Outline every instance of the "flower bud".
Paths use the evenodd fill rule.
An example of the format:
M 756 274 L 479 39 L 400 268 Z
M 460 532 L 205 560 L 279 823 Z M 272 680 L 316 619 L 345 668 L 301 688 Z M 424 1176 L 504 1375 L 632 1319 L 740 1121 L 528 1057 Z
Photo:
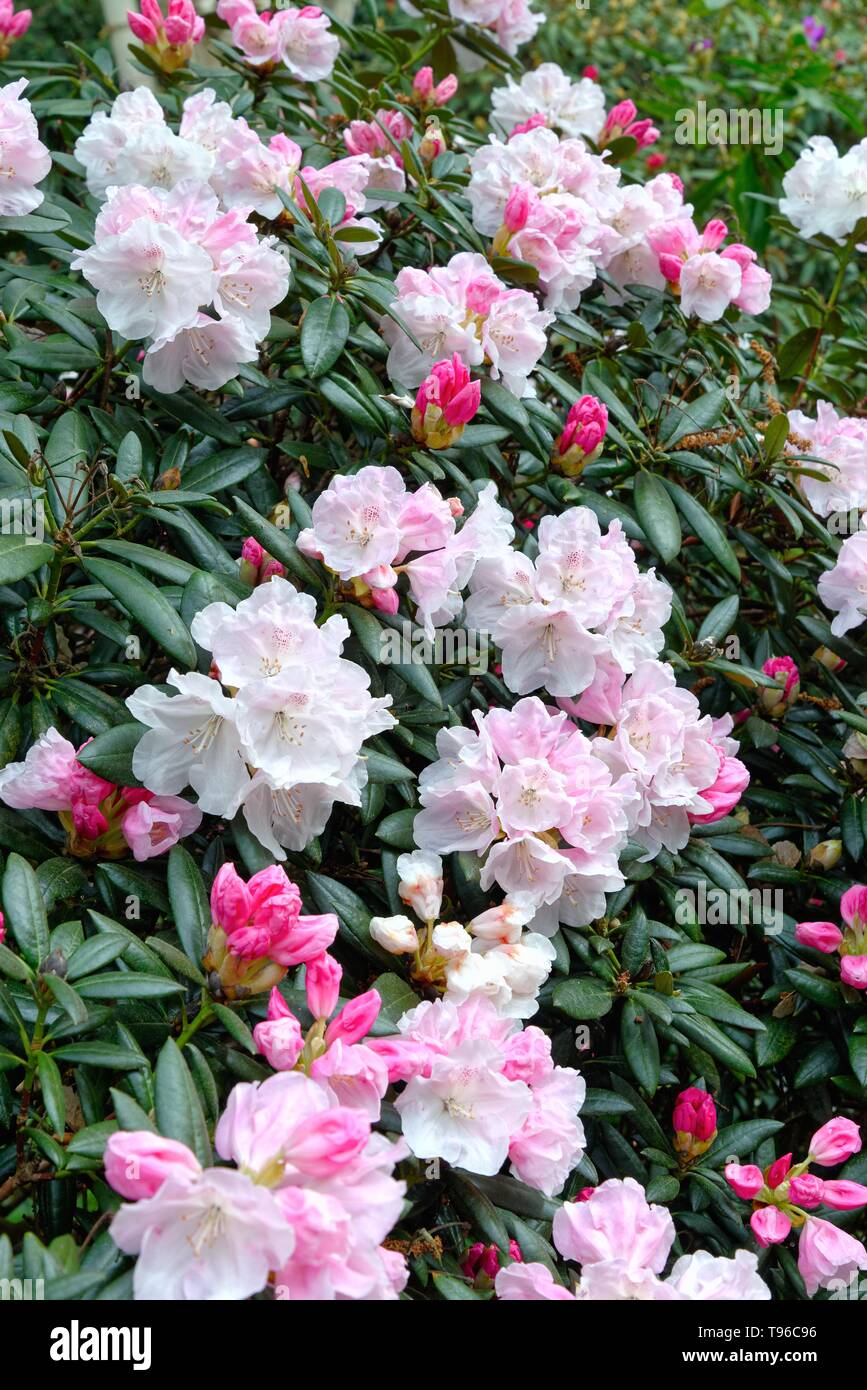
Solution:
M 556 443 L 552 460 L 553 466 L 569 477 L 578 476 L 588 464 L 593 462 L 600 454 L 608 423 L 608 408 L 593 395 L 585 395 L 570 407 L 564 429 Z
M 408 917 L 400 915 L 390 917 L 371 917 L 369 925 L 370 935 L 375 942 L 388 953 L 398 955 L 416 952 L 420 946 L 416 928 Z
M 822 1190 L 820 1201 L 838 1210 L 852 1210 L 867 1206 L 867 1185 L 844 1179 L 826 1181 L 821 1184 Z M 792 1200 L 799 1200 L 793 1193 Z M 805 1205 L 804 1201 L 799 1201 L 799 1205 Z
M 812 868 L 833 869 L 841 859 L 843 846 L 841 839 L 830 839 L 820 843 L 811 850 L 808 859 L 808 866 Z
M 790 1217 L 778 1207 L 769 1205 L 753 1212 L 750 1221 L 752 1229 L 760 1245 L 764 1247 L 784 1241 L 790 1232 L 792 1225 Z
M 832 1166 L 845 1161 L 861 1150 L 862 1144 L 859 1125 L 844 1117 L 835 1117 L 830 1120 L 813 1135 L 809 1148 L 810 1160 L 824 1166 Z
M 313 1017 L 317 1019 L 324 1019 L 329 1017 L 337 1005 L 342 968 L 336 960 L 326 952 L 306 965 L 305 984 L 308 1006 Z
M 399 878 L 398 893 L 402 901 L 410 907 L 421 921 L 429 923 L 438 918 L 442 902 L 443 888 L 443 869 L 441 856 L 425 851 L 416 851 L 398 856 L 396 865 Z
M 347 1003 L 326 1030 L 325 1041 L 329 1046 L 339 1038 L 347 1044 L 358 1042 L 366 1035 L 378 1016 L 382 1003 L 381 996 L 374 988 Z
M 673 1125 L 675 1132 L 674 1148 L 680 1153 L 691 1158 L 705 1152 L 717 1134 L 717 1114 L 713 1099 L 707 1092 L 695 1087 L 689 1087 L 678 1095 L 673 1112 Z
M 429 164 L 447 149 L 447 141 L 437 118 L 430 117 L 424 134 L 419 145 L 418 153 L 423 163 Z
M 258 1051 L 264 1055 L 272 1067 L 278 1071 L 293 1070 L 303 1049 L 304 1041 L 299 1022 L 281 996 L 276 986 L 270 994 L 267 1020 L 254 1025 L 253 1035 Z
M 797 1206 L 807 1209 L 816 1207 L 826 1200 L 823 1196 L 824 1184 L 817 1175 L 806 1173 L 791 1179 L 788 1191 L 788 1199 Z
M 446 359 L 436 363 L 418 390 L 412 413 L 411 427 L 414 439 L 432 449 L 450 448 L 462 434 L 465 426 L 476 414 L 481 401 L 481 382 L 472 380 L 459 355 L 455 353 L 450 361 Z
M 764 1185 L 764 1177 L 760 1168 L 755 1165 L 739 1165 L 735 1163 L 730 1163 L 725 1168 L 724 1172 L 726 1180 L 740 1198 L 752 1200 Z
M 117 1131 L 109 1137 L 104 1158 L 106 1178 L 112 1188 L 122 1196 L 131 1200 L 142 1200 L 153 1196 L 170 1176 L 197 1176 L 202 1170 L 198 1161 L 186 1145 L 178 1141 L 145 1131 Z
M 795 930 L 795 938 L 799 943 L 825 953 L 832 953 L 838 949 L 843 939 L 842 934 L 838 927 L 830 922 L 817 921 L 797 923 Z
M 773 717 L 780 718 L 796 702 L 800 689 L 800 677 L 798 668 L 790 657 L 782 656 L 769 659 L 763 663 L 762 671 L 775 679 L 780 690 L 765 687 L 761 688 L 759 697 L 763 710 Z

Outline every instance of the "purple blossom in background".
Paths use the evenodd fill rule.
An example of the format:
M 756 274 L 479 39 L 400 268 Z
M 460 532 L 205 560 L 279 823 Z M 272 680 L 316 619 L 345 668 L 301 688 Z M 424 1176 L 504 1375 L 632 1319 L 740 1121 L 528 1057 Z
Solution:
M 807 15 L 803 21 L 803 30 L 809 46 L 815 52 L 821 43 L 826 33 L 826 26 L 818 22 L 813 15 Z

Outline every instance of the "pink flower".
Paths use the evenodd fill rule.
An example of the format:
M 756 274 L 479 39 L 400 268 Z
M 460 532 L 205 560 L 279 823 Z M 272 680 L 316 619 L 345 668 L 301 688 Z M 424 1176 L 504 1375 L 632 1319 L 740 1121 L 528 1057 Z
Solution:
M 624 1260 L 634 1267 L 659 1273 L 665 1265 L 675 1234 L 674 1224 L 668 1210 L 661 1206 L 648 1204 L 643 1189 L 633 1178 L 610 1179 L 602 1183 L 585 1202 L 564 1204 L 554 1215 L 553 1232 L 555 1244 L 565 1258 L 583 1264 L 613 1260 Z
M 622 136 L 637 117 L 637 109 L 634 102 L 630 100 L 624 100 L 614 106 L 608 114 L 603 127 L 600 143 L 607 142 Z
M 334 913 L 300 916 L 292 929 L 282 934 L 276 941 L 272 939 L 270 950 L 271 957 L 280 964 L 289 967 L 311 960 L 322 954 L 333 943 L 338 931 L 338 919 Z
M 352 121 L 342 135 L 349 154 L 376 157 L 391 157 L 401 168 L 404 164 L 399 151 L 400 142 L 411 138 L 413 130 L 412 121 L 401 111 L 382 108 L 376 111 L 375 119 L 368 122 L 357 120 Z
M 832 1166 L 845 1161 L 861 1150 L 862 1144 L 859 1125 L 844 1117 L 835 1117 L 822 1126 L 813 1136 L 810 1142 L 809 1150 L 811 1159 L 822 1166 Z
M 121 1196 L 133 1200 L 152 1197 L 169 1177 L 199 1176 L 202 1172 L 201 1165 L 187 1146 L 178 1141 L 145 1131 L 118 1131 L 109 1137 L 104 1158 L 106 1180 Z
M 696 815 L 690 814 L 690 821 L 699 824 L 709 824 L 726 816 L 737 804 L 750 781 L 750 775 L 744 764 L 737 758 L 721 753 L 719 770 L 716 780 L 710 787 L 702 789 L 700 794 L 703 799 L 711 803 L 713 810 L 709 814 Z
M 223 928 L 229 938 L 231 948 L 235 954 L 251 957 L 265 954 L 275 936 L 283 937 L 296 926 L 300 915 L 301 899 L 296 885 L 289 880 L 284 870 L 278 866 L 262 870 L 245 883 L 237 873 L 232 863 L 225 863 L 218 872 L 211 891 L 211 910 L 214 923 Z
M 830 922 L 817 921 L 797 923 L 795 930 L 795 938 L 799 943 L 825 953 L 832 953 L 838 949 L 843 939 L 842 933 L 837 926 Z
M 781 1185 L 792 1166 L 792 1154 L 789 1153 L 776 1159 L 767 1169 L 766 1178 L 768 1187 L 774 1190 Z
M 780 1243 L 786 1239 L 792 1228 L 791 1218 L 778 1207 L 769 1205 L 753 1212 L 750 1220 L 750 1224 L 760 1245 L 764 1247 L 770 1244 Z
M 303 1049 L 304 1041 L 299 1022 L 275 986 L 270 992 L 267 1020 L 254 1025 L 253 1034 L 258 1051 L 264 1055 L 276 1071 L 289 1071 L 294 1067 Z
M 852 1210 L 867 1206 L 867 1185 L 844 1179 L 825 1181 L 822 1185 L 822 1191 L 821 1200 L 827 1205 L 839 1210 Z
M 721 318 L 729 304 L 735 300 L 741 289 L 742 279 L 740 268 L 734 260 L 724 258 L 714 252 L 705 252 L 688 257 L 680 271 L 681 304 L 685 315 L 689 316 L 694 314 L 705 322 L 714 322 Z
M 140 801 L 124 815 L 121 824 L 122 832 L 136 860 L 141 862 L 164 853 L 186 836 L 195 832 L 202 820 L 202 811 L 179 796 L 162 796 Z
M 339 1038 L 330 1045 L 325 1053 L 314 1061 L 311 1068 L 311 1076 L 328 1090 L 339 1105 L 361 1111 L 372 1124 L 379 1119 L 382 1099 L 388 1089 L 389 1075 L 387 1064 L 378 1054 L 366 1045 L 346 1043 Z
M 747 1200 L 752 1200 L 764 1185 L 764 1177 L 760 1168 L 755 1165 L 739 1165 L 735 1163 L 729 1163 L 724 1170 L 726 1180 L 738 1196 Z
M 329 1025 L 325 1034 L 325 1041 L 329 1047 L 339 1039 L 348 1044 L 360 1041 L 369 1031 L 379 1014 L 382 1003 L 381 996 L 374 988 L 349 1001 Z
M 608 425 L 608 408 L 593 395 L 585 395 L 571 405 L 567 416 L 565 426 L 555 446 L 554 463 L 569 476 L 577 476 L 589 462 L 593 462 L 599 456 Z
M 675 1103 L 672 1121 L 676 1136 L 675 1146 L 691 1153 L 701 1152 L 717 1133 L 717 1113 L 713 1098 L 705 1091 L 692 1086 L 679 1094 Z
M 456 351 L 450 360 L 437 361 L 419 388 L 412 413 L 412 430 L 414 438 L 434 449 L 450 447 L 461 435 L 465 425 L 476 415 L 481 399 L 481 382 L 471 380 L 469 372 Z
M 772 278 L 767 271 L 755 264 L 757 259 L 756 254 L 752 249 L 741 244 L 735 243 L 728 247 L 721 253 L 723 258 L 729 258 L 737 262 L 742 272 L 742 278 L 740 291 L 733 301 L 744 313 L 754 314 L 763 312 L 769 307 Z
M 815 1217 L 808 1217 L 802 1230 L 799 1243 L 798 1267 L 810 1298 L 821 1288 L 828 1288 L 833 1280 L 841 1279 L 845 1281 L 857 1270 L 867 1268 L 867 1251 L 862 1243 L 831 1223 Z
M 575 1301 L 575 1295 L 561 1284 L 557 1283 L 550 1269 L 545 1265 L 533 1262 L 525 1264 L 516 1262 L 501 1270 L 496 1276 L 495 1286 L 497 1299 L 501 1301 Z
M 307 963 L 305 977 L 305 984 L 308 1006 L 315 1019 L 328 1018 L 336 1007 L 342 975 L 342 968 L 336 960 L 326 952 Z

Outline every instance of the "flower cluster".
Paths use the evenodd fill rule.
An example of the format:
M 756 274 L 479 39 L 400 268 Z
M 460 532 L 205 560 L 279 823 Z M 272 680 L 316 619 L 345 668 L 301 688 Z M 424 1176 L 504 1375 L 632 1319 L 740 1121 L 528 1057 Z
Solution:
M 518 397 L 528 393 L 528 380 L 546 347 L 545 330 L 553 320 L 553 314 L 539 308 L 533 295 L 525 290 L 507 287 L 492 271 L 484 255 L 464 251 L 453 256 L 445 267 L 435 266 L 428 271 L 404 266 L 396 276 L 395 318 L 383 316 L 380 327 L 390 350 L 386 369 L 395 384 L 416 389 L 439 361 L 457 355 L 467 368 L 486 365 L 493 380 L 499 380 Z
M 840 977 L 845 984 L 856 990 L 867 990 L 867 885 L 856 884 L 843 894 L 840 904 L 840 914 L 845 925 L 842 931 L 834 923 L 827 921 L 807 921 L 796 924 L 795 938 L 802 944 L 827 954 L 839 953 L 840 959 Z
M 358 806 L 367 775 L 360 751 L 363 740 L 394 726 L 387 709 L 392 697 L 371 697 L 367 673 L 340 655 L 350 627 L 337 615 L 317 627 L 315 599 L 297 592 L 287 580 L 274 576 L 234 609 L 223 603 L 208 604 L 194 619 L 190 629 L 197 644 L 213 654 L 212 675 L 170 671 L 167 682 L 178 693 L 167 694 L 156 686 L 143 686 L 126 700 L 132 715 L 148 727 L 133 755 L 134 774 L 163 795 L 192 786 L 202 811 L 231 818 L 241 807 L 249 829 L 276 858 L 285 859 L 285 847 L 299 851 L 324 829 L 335 802 Z
M 405 575 L 419 620 L 432 637 L 435 625 L 447 622 L 461 610 L 461 595 L 478 563 L 491 551 L 507 546 L 513 535 L 511 516 L 496 502 L 496 488 L 491 482 L 480 492 L 475 509 L 458 530 L 455 519 L 464 511 L 458 499 L 446 500 L 430 482 L 409 493 L 399 472 L 395 468 L 369 465 L 350 476 L 336 475 L 317 499 L 312 510 L 313 526 L 302 531 L 296 541 L 301 552 L 322 562 L 350 587 L 350 597 L 389 613 L 396 613 L 399 601 L 396 586 L 400 575 Z
M 191 0 L 168 0 L 167 12 L 164 16 L 157 0 L 140 0 L 140 13 L 129 11 L 127 17 L 132 34 L 142 42 L 165 72 L 170 73 L 186 64 L 195 46 L 204 39 L 205 21 L 198 15 Z
M 257 343 L 269 331 L 272 308 L 286 296 L 290 268 L 273 238 L 260 238 L 253 223 L 238 211 L 221 212 L 217 198 L 206 184 L 182 182 L 169 190 L 133 185 L 112 189 L 96 220 L 94 246 L 76 255 L 73 264 L 97 290 L 97 306 L 112 329 L 129 339 L 150 338 L 143 365 L 143 380 L 164 393 L 178 391 L 186 381 L 207 391 L 219 388 L 236 375 L 241 364 L 257 359 Z
M 831 632 L 836 636 L 842 636 L 851 629 L 860 625 L 867 617 L 867 531 L 860 530 L 844 540 L 833 567 L 819 576 L 817 587 L 819 597 L 824 605 L 837 614 L 831 622 Z
M 119 858 L 131 852 L 138 862 L 164 853 L 182 838 L 196 831 L 202 819 L 202 811 L 177 795 L 158 795 L 145 788 L 120 787 L 91 772 L 78 761 L 75 747 L 52 726 L 31 746 L 23 762 L 9 763 L 0 773 L 0 801 L 16 810 L 36 809 L 57 812 L 67 834 L 67 852 L 79 858 Z
M 737 1195 L 753 1203 L 750 1225 L 761 1246 L 783 1242 L 794 1228 L 799 1230 L 798 1268 L 810 1296 L 861 1269 L 867 1269 L 867 1252 L 863 1244 L 831 1222 L 809 1214 L 821 1205 L 844 1211 L 867 1207 L 867 1186 L 846 1179 L 824 1180 L 809 1171 L 811 1164 L 827 1167 L 843 1162 L 861 1149 L 860 1128 L 847 1118 L 832 1118 L 812 1136 L 807 1158 L 793 1167 L 791 1152 L 778 1159 L 763 1171 L 755 1165 L 727 1164 L 725 1177 Z
M 185 1144 L 144 1131 L 117 1132 L 109 1138 L 105 1158 L 107 1180 L 126 1201 L 112 1219 L 111 1235 L 121 1250 L 137 1255 L 133 1285 L 136 1299 L 173 1300 L 245 1299 L 273 1285 L 275 1297 L 293 1300 L 395 1300 L 408 1277 L 403 1257 L 381 1245 L 400 1213 L 405 1186 L 392 1173 L 405 1148 L 373 1133 L 363 1112 L 336 1104 L 327 1091 L 306 1075 L 296 1072 L 234 1087 L 215 1131 L 215 1147 L 228 1166 L 203 1167 Z
M 315 82 L 330 78 L 339 50 L 339 40 L 331 31 L 331 21 L 317 5 L 306 5 L 300 8 L 281 7 L 272 12 L 259 13 L 255 0 L 218 0 L 217 15 L 229 26 L 232 43 L 242 52 L 249 63 L 262 70 L 283 63 L 294 77 L 303 82 Z
M 684 315 L 695 315 L 705 322 L 716 322 L 731 304 L 748 314 L 763 313 L 770 304 L 771 275 L 757 264 L 756 252 L 741 243 L 724 244 L 729 228 L 719 219 L 710 220 L 701 233 L 692 218 L 685 216 L 649 229 L 646 240 L 657 257 L 659 273 L 674 293 L 678 294 Z
M 676 1236 L 674 1224 L 666 1207 L 647 1203 L 642 1187 L 632 1178 L 607 1180 L 576 1202 L 563 1204 L 554 1217 L 553 1240 L 563 1257 L 582 1266 L 575 1293 L 556 1281 L 547 1265 L 515 1262 L 498 1272 L 495 1284 L 497 1296 L 501 1300 L 654 1301 L 757 1301 L 771 1298 L 770 1290 L 758 1274 L 756 1255 L 739 1249 L 732 1258 L 716 1257 L 703 1250 L 678 1258 L 666 1279 L 660 1278 Z
M 849 237 L 867 213 L 867 138 L 851 148 L 841 157 L 832 140 L 825 136 L 817 135 L 810 138 L 796 163 L 783 178 L 784 195 L 779 202 L 780 210 L 805 238 L 823 235 L 840 242 Z
M 789 412 L 790 440 L 787 446 L 788 453 L 807 457 L 801 466 L 793 465 L 796 486 L 816 514 L 825 517 L 838 512 L 867 511 L 867 421 L 854 417 L 841 416 L 829 402 L 820 400 L 817 404 L 815 420 L 798 409 Z
M 505 87 L 495 88 L 491 95 L 491 124 L 506 138 L 515 132 L 515 128 L 531 121 L 538 125 L 542 124 L 567 137 L 589 137 L 596 141 L 605 123 L 605 99 L 603 89 L 587 76 L 573 82 L 557 63 L 547 62 L 523 74 L 519 82 L 508 75 Z
M 500 906 L 487 909 L 464 925 L 456 921 L 439 921 L 443 890 L 442 861 L 439 855 L 417 851 L 397 857 L 398 893 L 426 925 L 419 931 L 407 916 L 373 917 L 370 922 L 371 937 L 384 949 L 394 955 L 413 955 L 411 978 L 422 987 L 440 989 L 446 998 L 458 1003 L 477 993 L 491 999 L 502 1017 L 529 1018 L 538 1010 L 537 993 L 547 978 L 556 954 L 549 940 L 537 933 L 521 931 L 536 913 L 531 899 L 519 893 L 507 898 Z
M 43 202 L 44 195 L 36 186 L 46 177 L 51 167 L 51 159 L 48 151 L 39 138 L 38 127 L 28 100 L 22 96 L 28 80 L 21 78 L 0 88 L 0 150 L 2 154 L 2 179 L 0 183 L 0 216 L 7 217 L 23 216 L 33 211 Z
M 211 923 L 204 960 L 212 989 L 227 998 L 242 999 L 275 986 L 284 976 L 288 968 L 320 959 L 337 935 L 338 923 L 334 914 L 307 916 L 301 914 L 301 898 L 297 887 L 279 866 L 261 870 L 244 883 L 231 863 L 224 863 L 216 875 L 211 894 Z
M 538 529 L 538 553 L 535 561 L 507 545 L 479 561 L 470 580 L 464 618 L 467 628 L 489 632 L 502 652 L 503 679 L 508 688 L 520 696 L 545 687 L 551 695 L 573 698 L 613 672 L 632 673 L 640 661 L 654 658 L 663 645 L 662 629 L 671 614 L 671 591 L 651 570 L 642 574 L 618 520 L 603 535 L 596 514 L 587 507 L 572 507 L 556 516 L 543 516 Z M 579 416 L 570 416 L 561 441 L 570 460 L 599 437 L 601 413 L 578 402 Z
M 440 731 L 437 736 L 438 760 L 423 771 L 420 781 L 421 812 L 415 817 L 413 835 L 420 848 L 437 853 L 468 851 L 485 857 L 480 883 L 485 890 L 497 883 L 508 895 L 521 894 L 520 904 L 535 908 L 534 931 L 553 936 L 559 920 L 573 926 L 583 925 L 604 913 L 606 894 L 624 886 L 617 859 L 625 844 L 637 797 L 633 778 L 612 773 L 600 755 L 601 740 L 590 742 L 562 711 L 552 712 L 536 697 L 519 700 L 511 710 L 497 709 L 475 714 L 476 732 L 460 727 Z
M 390 1080 L 408 1082 L 395 1103 L 409 1149 L 419 1158 L 439 1158 L 484 1176 L 496 1174 L 508 1157 L 514 1176 L 549 1195 L 558 1192 L 583 1154 L 584 1132 L 578 1115 L 585 1096 L 585 1083 L 578 1070 L 553 1064 L 549 1037 L 533 1025 L 522 1030 L 518 1022 L 501 1016 L 491 1001 L 476 993 L 457 1005 L 446 999 L 422 1003 L 401 1018 L 398 1035 L 374 1039 L 368 1043 L 387 1061 Z
M 733 722 L 729 715 L 716 719 L 702 714 L 695 694 L 677 685 L 673 670 L 666 662 L 643 661 L 617 694 L 605 689 L 614 728 L 611 738 L 594 740 L 594 750 L 618 778 L 630 777 L 638 792 L 638 807 L 629 826 L 634 839 L 646 847 L 646 858 L 653 858 L 662 846 L 675 853 L 687 844 L 692 823 L 710 823 L 730 813 L 749 783 L 749 772 L 736 755 L 739 745 L 729 735 Z M 596 693 L 590 690 L 576 706 L 577 714 L 587 718 L 589 699 Z

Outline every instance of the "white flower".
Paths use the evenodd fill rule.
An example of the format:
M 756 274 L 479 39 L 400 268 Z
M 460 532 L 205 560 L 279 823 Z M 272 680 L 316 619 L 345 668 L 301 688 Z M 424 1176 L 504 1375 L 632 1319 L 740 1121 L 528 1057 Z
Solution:
M 51 159 L 47 149 L 38 138 L 38 127 L 28 100 L 21 95 L 28 82 L 22 78 L 0 88 L 0 216 L 15 217 L 30 213 L 43 202 L 44 194 L 34 186 L 45 178 L 51 168 Z
M 587 135 L 594 139 L 599 135 L 605 120 L 605 95 L 599 84 L 584 76 L 574 83 L 556 63 L 548 62 L 522 75 L 520 83 L 507 76 L 507 87 L 495 89 L 491 94 L 492 118 L 507 137 L 513 128 L 536 114 L 544 114 L 547 125 L 571 137 Z
M 818 580 L 818 594 L 825 606 L 838 614 L 831 623 L 831 631 L 836 636 L 842 636 L 852 628 L 860 625 L 867 616 L 867 531 L 859 531 L 844 540 L 834 566 L 831 570 L 821 574 Z
M 241 363 L 258 360 L 258 350 L 253 332 L 241 319 L 232 316 L 217 320 L 199 312 L 193 324 L 171 335 L 157 338 L 145 355 L 142 373 L 145 382 L 164 394 L 176 393 L 187 382 L 203 390 L 218 390 L 237 375 Z
M 244 325 L 254 339 L 261 339 L 269 332 L 272 310 L 285 298 L 289 281 L 289 267 L 287 261 L 277 248 L 276 238 L 264 238 L 252 243 L 242 243 L 227 250 L 219 261 L 213 302 L 216 310 L 224 318 L 232 317 Z
M 698 1301 L 762 1301 L 771 1299 L 771 1290 L 758 1274 L 756 1254 L 742 1249 L 736 1251 L 733 1258 L 717 1257 L 704 1250 L 683 1256 L 676 1262 L 666 1281 L 667 1286 L 677 1291 L 682 1298 Z
M 234 706 L 217 681 L 195 672 L 184 674 L 171 670 L 167 680 L 180 694 L 172 697 L 150 685 L 138 688 L 126 701 L 132 717 L 149 726 L 133 753 L 133 773 L 144 786 L 161 795 L 177 794 L 189 784 L 197 794 L 202 811 L 229 817 L 234 815 L 250 780 L 234 720 Z
M 449 1056 L 433 1057 L 429 1076 L 411 1079 L 395 1104 L 401 1116 L 404 1137 L 413 1153 L 422 1158 L 440 1157 L 448 1162 L 482 1175 L 496 1175 L 506 1158 L 511 1134 L 520 1128 L 531 1107 L 531 1090 L 524 1082 L 507 1080 L 501 1073 L 503 1055 L 499 1047 L 486 1040 L 470 1040 L 453 1049 Z

